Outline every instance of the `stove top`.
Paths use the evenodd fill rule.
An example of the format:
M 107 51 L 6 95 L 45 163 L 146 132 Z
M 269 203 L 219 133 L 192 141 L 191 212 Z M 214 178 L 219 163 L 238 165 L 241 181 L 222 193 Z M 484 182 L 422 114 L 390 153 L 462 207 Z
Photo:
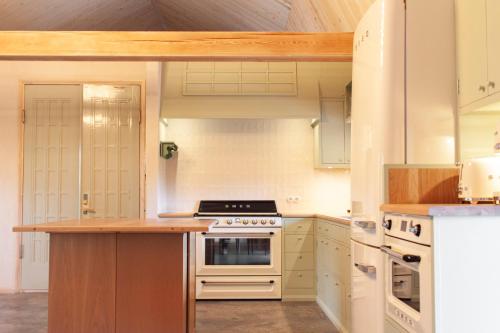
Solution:
M 193 215 L 198 216 L 273 216 L 278 217 L 282 216 L 277 211 L 276 201 L 272 200 L 201 200 L 199 206 L 198 211 Z

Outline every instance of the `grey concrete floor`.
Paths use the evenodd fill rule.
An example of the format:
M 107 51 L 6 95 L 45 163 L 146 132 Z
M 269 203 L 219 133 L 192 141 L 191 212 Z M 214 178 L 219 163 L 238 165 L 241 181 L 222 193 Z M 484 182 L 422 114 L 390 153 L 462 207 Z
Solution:
M 197 303 L 197 333 L 246 333 L 338 333 L 338 331 L 331 323 L 315 302 L 248 301 L 202 301 Z M 25 294 L 0 294 L 0 333 L 41 333 L 47 331 L 47 293 L 27 293 Z

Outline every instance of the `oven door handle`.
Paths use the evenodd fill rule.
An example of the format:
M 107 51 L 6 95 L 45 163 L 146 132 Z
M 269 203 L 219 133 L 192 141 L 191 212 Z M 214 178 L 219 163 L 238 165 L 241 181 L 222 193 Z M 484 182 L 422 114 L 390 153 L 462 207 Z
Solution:
M 360 270 L 360 271 L 364 273 L 371 274 L 376 273 L 376 267 L 372 265 L 367 265 L 356 263 L 354 263 L 354 266 Z
M 211 232 L 207 233 L 207 232 L 200 233 L 204 236 L 220 238 L 229 238 L 233 237 L 250 238 L 248 237 L 255 238 L 269 238 L 269 236 L 271 236 L 275 235 L 275 232 L 251 233 L 217 233 Z
M 200 282 L 204 285 L 213 284 L 237 284 L 241 285 L 258 284 L 274 284 L 275 282 L 274 280 L 264 281 L 209 281 L 203 280 Z
M 409 254 L 403 254 L 396 251 L 392 250 L 391 246 L 382 245 L 380 248 L 382 252 L 383 252 L 393 257 L 401 260 L 408 263 L 419 263 L 421 260 L 421 256 Z

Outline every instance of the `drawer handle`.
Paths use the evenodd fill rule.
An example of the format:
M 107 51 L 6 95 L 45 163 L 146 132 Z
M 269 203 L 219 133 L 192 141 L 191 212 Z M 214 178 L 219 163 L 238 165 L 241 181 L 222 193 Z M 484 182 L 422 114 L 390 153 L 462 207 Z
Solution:
M 338 286 L 339 286 L 339 283 L 336 282 L 335 285 Z
M 297 226 L 297 228 L 302 228 L 302 226 Z
M 299 259 L 302 259 L 302 256 L 299 256 Z
M 337 247 L 334 249 L 338 251 L 340 249 Z
M 297 275 L 301 278 L 303 277 L 302 274 Z
M 212 284 L 226 285 L 237 284 L 249 285 L 251 284 L 255 285 L 256 284 L 274 284 L 275 282 L 274 280 L 264 281 L 210 281 L 202 280 L 201 283 L 205 285 Z
M 303 239 L 302 238 L 298 238 L 299 241 Z

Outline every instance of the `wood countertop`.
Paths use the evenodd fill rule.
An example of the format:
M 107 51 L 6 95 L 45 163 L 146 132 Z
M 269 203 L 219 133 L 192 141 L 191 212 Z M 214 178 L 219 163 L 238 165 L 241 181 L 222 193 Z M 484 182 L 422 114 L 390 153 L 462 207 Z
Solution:
M 60 221 L 41 224 L 17 226 L 13 228 L 13 232 L 36 232 L 59 233 L 173 233 L 204 232 L 209 231 L 211 226 L 216 220 L 199 220 L 191 218 L 175 219 L 167 219 L 163 218 L 151 219 L 123 219 L 97 218 L 95 219 L 87 219 Z
M 379 208 L 384 212 L 430 216 L 500 216 L 500 205 L 486 204 L 470 205 L 472 204 L 384 204 Z

